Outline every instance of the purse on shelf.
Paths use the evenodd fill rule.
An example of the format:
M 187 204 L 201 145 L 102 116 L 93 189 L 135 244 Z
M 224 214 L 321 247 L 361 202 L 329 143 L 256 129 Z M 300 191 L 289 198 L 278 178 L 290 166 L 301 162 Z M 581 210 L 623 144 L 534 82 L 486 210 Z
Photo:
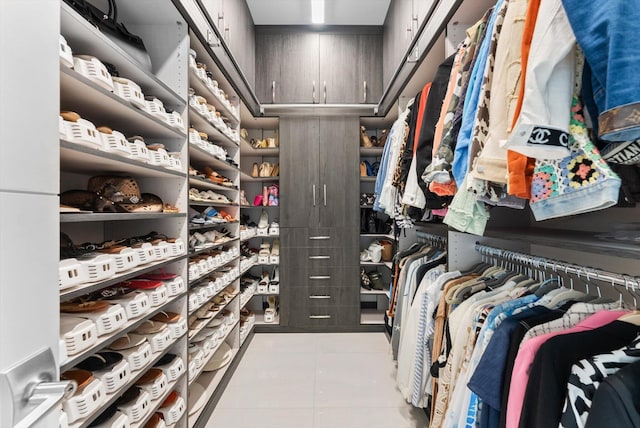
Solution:
M 104 12 L 86 0 L 63 0 L 85 19 L 99 29 L 104 34 L 137 61 L 141 67 L 150 72 L 152 71 L 152 63 L 142 38 L 128 31 L 124 24 L 118 21 L 118 8 L 115 0 L 106 0 L 108 4 L 108 11 Z

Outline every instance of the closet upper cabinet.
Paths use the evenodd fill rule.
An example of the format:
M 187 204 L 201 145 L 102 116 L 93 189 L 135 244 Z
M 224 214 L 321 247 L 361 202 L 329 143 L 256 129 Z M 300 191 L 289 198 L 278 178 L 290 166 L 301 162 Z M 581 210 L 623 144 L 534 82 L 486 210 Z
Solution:
M 355 30 L 349 29 L 321 33 L 298 29 L 288 30 L 272 27 L 261 27 L 256 30 L 256 92 L 261 103 L 326 103 L 330 104 L 377 103 L 382 95 L 382 36 L 379 28 L 368 28 Z
M 383 56 L 385 60 L 382 67 L 383 71 L 383 84 L 388 84 L 397 68 L 401 63 L 403 58 L 413 39 L 416 38 L 419 28 L 422 23 L 432 12 L 437 3 L 436 0 L 395 0 L 391 2 L 384 26 L 383 39 Z
M 253 86 L 255 81 L 255 38 L 254 23 L 247 5 L 246 1 L 232 0 L 198 0 L 202 7 L 207 13 L 211 21 L 216 27 L 221 35 L 251 86 Z
M 319 41 L 320 80 L 322 87 L 321 103 L 335 104 L 352 103 L 377 103 L 382 95 L 382 72 L 381 68 L 382 56 L 382 35 L 377 31 L 370 34 L 321 34 Z
M 383 56 L 385 59 L 383 66 L 383 83 L 388 84 L 397 68 L 411 41 L 413 24 L 412 16 L 413 12 L 413 0 L 395 0 L 391 2 L 384 27 L 383 40 Z
M 318 54 L 319 34 L 300 31 L 280 31 L 268 28 L 258 28 L 256 32 L 256 92 L 259 99 L 262 103 L 317 103 L 319 94 L 319 61 Z

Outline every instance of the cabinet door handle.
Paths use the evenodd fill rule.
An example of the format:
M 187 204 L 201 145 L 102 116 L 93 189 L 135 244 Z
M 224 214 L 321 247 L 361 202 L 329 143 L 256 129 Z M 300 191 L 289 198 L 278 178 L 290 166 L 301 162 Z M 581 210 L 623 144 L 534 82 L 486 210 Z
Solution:
M 326 208 L 327 204 L 327 187 L 325 183 L 323 186 L 323 191 L 324 205 Z
M 367 99 L 367 84 L 366 79 L 363 83 L 364 88 L 363 97 L 363 103 L 365 103 L 366 105 Z
M 312 260 L 329 260 L 331 257 L 328 255 L 318 255 L 316 256 L 309 256 L 309 259 Z
M 323 101 L 326 105 L 327 101 L 327 85 L 325 80 L 323 83 L 324 90 L 324 94 L 323 97 L 324 101 Z
M 314 79 L 312 82 L 312 102 L 315 103 L 316 103 L 316 82 Z
M 313 205 L 315 208 L 316 204 L 316 188 L 315 183 L 312 187 L 313 201 Z
M 312 236 L 307 239 L 311 240 L 329 240 L 330 238 L 330 236 Z
M 311 295 L 310 294 L 309 299 L 325 299 L 323 300 L 331 299 L 331 296 L 329 295 Z
M 326 280 L 331 279 L 331 276 L 327 275 L 317 275 L 313 276 L 309 276 L 309 279 L 312 280 Z
M 331 315 L 310 315 L 309 318 L 312 319 L 330 319 L 331 317 Z
M 272 82 L 272 103 L 275 103 L 275 94 L 276 82 L 274 79 Z

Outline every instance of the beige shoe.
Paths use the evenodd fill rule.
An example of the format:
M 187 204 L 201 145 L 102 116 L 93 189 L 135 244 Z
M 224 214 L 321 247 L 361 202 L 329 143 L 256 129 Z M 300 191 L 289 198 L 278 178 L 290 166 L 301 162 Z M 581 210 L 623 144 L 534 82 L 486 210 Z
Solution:
M 259 175 L 258 164 L 256 163 L 254 163 L 252 169 L 251 176 L 254 177 L 258 177 Z
M 368 148 L 373 147 L 373 145 L 370 140 L 368 134 L 366 133 L 366 129 L 363 125 L 360 128 L 360 133 L 361 147 L 365 147 Z

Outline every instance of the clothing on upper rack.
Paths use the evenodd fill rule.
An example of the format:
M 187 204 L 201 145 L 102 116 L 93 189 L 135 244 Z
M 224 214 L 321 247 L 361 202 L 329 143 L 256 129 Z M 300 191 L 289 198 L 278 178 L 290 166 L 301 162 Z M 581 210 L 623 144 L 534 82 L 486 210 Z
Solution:
M 441 64 L 435 77 L 409 104 L 394 126 L 401 133 L 392 138 L 393 147 L 383 153 L 382 163 L 387 165 L 385 180 L 379 180 L 377 209 L 386 211 L 403 227 L 412 227 L 413 221 L 433 217 L 423 211 L 447 208 L 443 221 L 457 230 L 482 235 L 487 224 L 490 205 L 524 209 L 528 200 L 537 221 L 607 208 L 623 200 L 626 206 L 636 203 L 628 191 L 620 193 L 622 181 L 606 162 L 640 163 L 640 142 L 620 140 L 595 145 L 590 139 L 586 123 L 594 123 L 596 133 L 606 117 L 612 123 L 615 112 L 629 113 L 619 101 L 626 98 L 632 106 L 640 101 L 640 92 L 623 88 L 606 80 L 609 70 L 627 70 L 627 64 L 635 64 L 634 53 L 608 47 L 600 51 L 596 47 L 612 40 L 619 40 L 627 30 L 618 28 L 610 34 L 603 34 L 597 24 L 610 29 L 615 16 L 625 9 L 612 9 L 601 1 L 582 9 L 571 0 L 500 0 L 469 30 L 453 55 Z M 623 125 L 606 123 L 613 129 L 604 133 L 609 140 L 626 135 Z M 598 31 L 592 36 L 579 23 L 582 19 Z M 621 25 L 631 25 L 632 20 L 625 16 Z M 605 157 L 597 150 L 607 144 Z M 602 19 L 596 18 L 598 8 L 603 8 Z M 631 134 L 640 127 L 627 125 Z M 582 94 L 588 110 L 582 111 Z M 634 180 L 638 175 L 628 174 L 624 178 Z M 587 65 L 580 48 L 586 49 Z M 589 19 L 584 18 L 584 10 L 589 10 Z M 606 95 L 613 97 L 607 106 Z

